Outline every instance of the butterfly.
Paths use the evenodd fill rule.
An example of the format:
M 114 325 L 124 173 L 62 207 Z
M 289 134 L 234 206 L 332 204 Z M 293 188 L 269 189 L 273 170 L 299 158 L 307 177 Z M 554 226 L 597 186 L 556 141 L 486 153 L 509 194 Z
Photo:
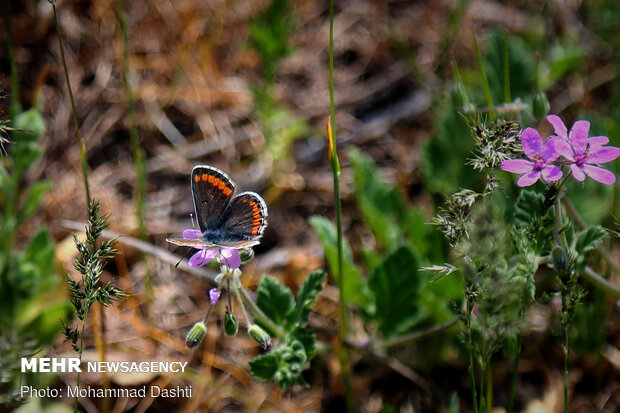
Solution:
M 191 185 L 195 211 L 201 235 L 195 239 L 181 238 L 167 238 L 166 241 L 180 246 L 188 246 L 200 249 L 214 247 L 238 249 L 247 248 L 257 245 L 267 225 L 267 207 L 262 197 L 255 193 L 248 191 L 237 193 L 236 185 L 226 173 L 214 167 L 206 165 L 197 165 L 192 169 L 191 178 Z

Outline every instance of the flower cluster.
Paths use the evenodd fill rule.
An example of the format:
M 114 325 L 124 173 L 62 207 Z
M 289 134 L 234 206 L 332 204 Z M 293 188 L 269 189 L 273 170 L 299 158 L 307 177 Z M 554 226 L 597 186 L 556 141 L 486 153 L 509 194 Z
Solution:
M 564 175 L 561 167 L 566 166 L 570 169 L 572 175 L 578 182 L 583 182 L 587 176 L 598 182 L 609 185 L 614 183 L 616 179 L 614 173 L 597 165 L 612 161 L 620 156 L 620 148 L 605 145 L 609 142 L 609 138 L 605 136 L 589 137 L 590 122 L 582 120 L 575 122 L 569 133 L 562 120 L 558 116 L 549 115 L 546 120 L 553 126 L 555 134 L 544 143 L 539 133 L 532 128 L 528 128 L 523 131 L 521 136 L 523 152 L 530 159 L 510 159 L 502 162 L 501 169 L 512 173 L 522 174 L 517 181 L 517 185 L 523 187 L 532 185 L 539 180 L 546 182 L 553 182 L 558 180 Z

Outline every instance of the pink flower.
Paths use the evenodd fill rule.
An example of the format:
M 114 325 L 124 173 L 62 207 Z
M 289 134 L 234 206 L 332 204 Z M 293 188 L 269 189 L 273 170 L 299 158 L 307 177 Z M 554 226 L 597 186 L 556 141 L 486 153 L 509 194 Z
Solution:
M 198 267 L 206 265 L 211 261 L 219 254 L 220 258 L 220 263 L 225 265 L 232 269 L 236 269 L 240 267 L 241 261 L 239 253 L 236 249 L 230 248 L 195 246 L 193 247 L 200 250 L 189 258 L 189 267 Z M 194 229 L 188 229 L 183 232 L 183 239 L 199 240 L 203 237 L 201 231 Z
M 522 133 L 521 137 L 523 152 L 531 161 L 520 159 L 512 159 L 503 161 L 500 167 L 503 170 L 513 173 L 522 174 L 517 181 L 517 185 L 521 187 L 531 186 L 541 178 L 547 181 L 556 181 L 562 177 L 563 173 L 558 167 L 549 163 L 556 160 L 559 156 L 554 147 L 553 141 L 549 140 L 543 144 L 543 140 L 537 131 L 531 128 L 526 128 Z
M 556 136 L 551 139 L 555 150 L 567 160 L 573 176 L 578 181 L 582 183 L 587 175 L 598 182 L 609 185 L 614 183 L 616 178 L 613 172 L 594 165 L 610 162 L 614 160 L 620 156 L 620 148 L 608 146 L 608 147 L 603 146 L 609 142 L 609 138 L 605 136 L 601 136 L 589 137 L 590 122 L 584 120 L 580 120 L 574 123 L 569 134 L 563 121 L 557 115 L 548 115 L 547 119 L 554 129 Z
M 221 293 L 221 291 L 216 288 L 211 288 L 213 289 L 209 290 L 209 296 L 211 305 L 216 305 L 220 297 Z

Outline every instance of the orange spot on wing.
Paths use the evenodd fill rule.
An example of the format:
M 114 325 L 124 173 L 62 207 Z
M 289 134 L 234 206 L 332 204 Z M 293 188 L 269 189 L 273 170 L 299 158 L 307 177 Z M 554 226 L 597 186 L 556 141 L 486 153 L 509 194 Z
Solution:
M 217 187 L 221 181 L 219 178 L 215 177 L 213 180 L 212 184 Z
M 257 219 L 253 221 L 252 224 L 252 225 L 256 226 L 260 226 L 262 223 L 263 222 L 259 219 Z
M 223 191 L 225 195 L 225 196 L 229 196 L 232 192 L 232 190 L 230 188 L 226 187 Z
M 194 177 L 194 181 L 197 182 L 198 182 L 202 179 L 201 178 L 199 175 L 195 175 Z
M 259 228 L 260 227 L 256 226 L 252 228 L 252 233 L 253 235 L 257 235 L 258 234 L 258 230 Z
M 218 186 L 219 189 L 223 191 L 226 186 L 226 183 L 223 181 L 221 181 Z
M 210 175 L 204 174 L 203 173 L 201 177 L 202 181 L 206 182 L 209 176 Z
M 258 212 L 256 212 L 252 214 L 253 218 L 258 219 L 262 218 L 261 217 L 261 214 Z

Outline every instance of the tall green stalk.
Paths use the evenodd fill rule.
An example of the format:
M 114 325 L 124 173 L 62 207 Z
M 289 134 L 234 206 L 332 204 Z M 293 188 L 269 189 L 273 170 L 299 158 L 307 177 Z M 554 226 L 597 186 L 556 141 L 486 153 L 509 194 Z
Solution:
M 335 125 L 334 73 L 334 50 L 333 45 L 334 29 L 334 0 L 330 0 L 329 19 L 330 24 L 329 29 L 329 84 L 330 106 L 330 117 L 327 124 L 327 133 L 329 141 L 329 150 L 330 160 L 333 177 L 335 208 L 336 206 L 337 249 L 338 253 L 338 276 L 337 280 L 340 297 L 339 302 L 339 311 L 340 321 L 339 325 L 338 346 L 339 358 L 347 407 L 347 411 L 353 413 L 353 399 L 351 387 L 350 372 L 350 368 L 346 346 L 346 338 L 348 330 L 348 324 L 347 299 L 344 287 L 343 259 L 342 211 L 339 185 L 340 167 L 337 151 Z

